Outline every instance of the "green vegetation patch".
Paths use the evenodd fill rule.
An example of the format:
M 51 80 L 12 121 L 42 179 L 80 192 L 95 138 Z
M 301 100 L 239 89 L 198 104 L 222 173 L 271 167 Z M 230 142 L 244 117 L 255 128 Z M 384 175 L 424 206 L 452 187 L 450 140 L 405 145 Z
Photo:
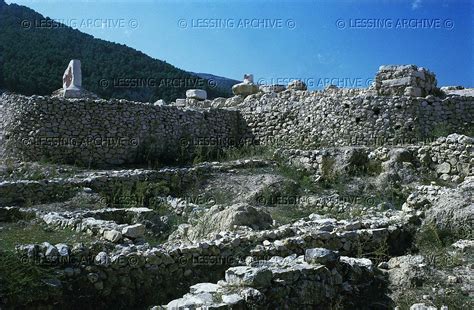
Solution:
M 34 222 L 0 223 L 0 248 L 4 251 L 14 251 L 16 245 L 23 244 L 38 244 L 44 242 L 48 242 L 52 244 L 63 243 L 70 244 L 78 242 L 82 242 L 86 243 L 94 241 L 91 237 L 85 234 L 76 232 L 69 229 L 68 228 L 55 230 L 42 223 L 38 223 Z

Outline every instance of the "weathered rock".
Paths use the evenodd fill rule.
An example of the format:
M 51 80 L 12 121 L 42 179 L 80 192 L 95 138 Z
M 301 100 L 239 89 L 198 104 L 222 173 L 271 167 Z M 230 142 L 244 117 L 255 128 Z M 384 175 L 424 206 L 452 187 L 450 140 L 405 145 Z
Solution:
M 472 229 L 472 222 L 474 219 L 474 202 L 473 198 L 474 190 L 474 177 L 467 177 L 458 187 L 453 189 L 445 188 L 441 189 L 430 199 L 429 195 L 427 198 L 430 202 L 430 204 L 425 212 L 425 223 L 431 223 L 441 230 L 456 231 L 460 232 Z
M 111 260 L 108 254 L 107 253 L 102 251 L 103 252 L 98 253 L 95 258 L 94 261 L 95 264 L 97 265 L 104 266 L 108 266 L 111 264 Z
M 135 239 L 143 236 L 145 232 L 145 226 L 142 224 L 135 224 L 133 225 L 129 225 L 123 228 L 122 231 L 122 235 L 126 237 Z
M 410 310 L 437 310 L 437 308 L 432 306 L 427 305 L 423 303 L 416 303 L 418 304 L 413 304 L 410 308 Z
M 419 256 L 406 255 L 406 256 L 395 257 L 390 259 L 388 262 L 388 272 L 390 283 L 393 287 L 417 287 L 422 285 L 426 280 L 426 276 L 428 269 L 423 257 Z
M 232 286 L 248 286 L 256 288 L 269 286 L 272 278 L 272 272 L 265 268 L 257 268 L 246 266 L 240 266 L 238 267 L 234 267 L 227 270 L 225 275 L 225 279 L 228 284 Z
M 279 93 L 286 90 L 286 86 L 282 85 L 281 85 L 275 84 L 277 85 L 260 85 L 259 88 L 262 92 L 267 93 Z
M 312 264 L 319 264 L 331 266 L 335 265 L 337 263 L 339 259 L 339 255 L 337 251 L 333 251 L 323 248 L 314 248 L 310 249 L 305 250 L 305 261 Z
M 157 100 L 156 103 L 155 101 L 153 105 L 156 106 L 165 106 L 166 104 L 165 100 L 161 99 Z
M 121 240 L 122 239 L 122 235 L 119 231 L 113 230 L 106 230 L 103 235 L 106 240 L 113 242 L 117 242 Z M 126 232 L 130 233 L 129 231 Z
M 186 106 L 186 99 L 176 99 L 175 104 L 175 105 L 179 107 L 182 107 Z
M 415 97 L 426 96 L 435 92 L 437 82 L 434 74 L 424 68 L 413 65 L 402 65 L 398 66 L 394 65 L 389 65 L 387 66 L 381 66 L 376 76 L 375 83 L 375 88 L 380 95 L 394 95 Z
M 271 227 L 273 220 L 269 214 L 262 209 L 250 206 L 244 203 L 242 203 L 226 207 L 220 206 L 215 206 L 208 210 L 196 225 L 189 230 L 187 237 L 193 240 L 203 237 L 208 236 L 213 233 L 217 233 L 223 231 L 232 231 L 237 229 L 242 226 L 251 228 L 255 230 L 261 230 Z
M 290 82 L 287 87 L 289 89 L 287 90 L 292 90 L 303 91 L 307 90 L 307 86 L 306 85 L 303 81 L 298 80 L 294 80 Z
M 192 99 L 202 100 L 206 100 L 207 98 L 207 93 L 205 90 L 197 89 L 191 89 L 186 91 L 186 97 Z
M 452 245 L 455 249 L 459 250 L 462 252 L 466 252 L 473 251 L 474 249 L 474 240 L 459 240 L 452 244 Z
M 234 95 L 240 95 L 245 97 L 249 95 L 255 94 L 259 92 L 259 87 L 256 85 L 252 83 L 239 83 L 232 86 L 232 91 Z

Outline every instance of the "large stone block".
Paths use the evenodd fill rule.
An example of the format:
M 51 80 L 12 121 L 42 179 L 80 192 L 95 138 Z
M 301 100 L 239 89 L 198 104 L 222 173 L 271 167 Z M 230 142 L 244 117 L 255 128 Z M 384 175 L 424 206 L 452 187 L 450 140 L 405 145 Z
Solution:
M 395 65 L 389 65 L 387 66 L 381 66 L 376 76 L 375 83 L 375 88 L 379 95 L 391 95 L 417 97 L 431 95 L 436 88 L 437 82 L 434 73 L 422 67 L 418 67 L 415 65 L 403 65 L 399 66 Z
M 271 270 L 264 268 L 258 267 L 240 266 L 228 269 L 225 274 L 225 279 L 228 284 L 232 286 L 248 286 L 256 288 L 263 287 L 267 287 L 270 283 L 272 278 L 272 274 Z
M 339 260 L 339 255 L 337 251 L 334 251 L 323 248 L 314 248 L 310 249 L 306 249 L 304 258 L 306 262 L 313 264 L 331 265 L 335 265 Z
M 122 235 L 126 237 L 133 238 L 138 238 L 143 236 L 145 232 L 145 226 L 141 224 L 133 224 L 135 225 L 130 225 L 123 228 L 122 231 Z
M 232 91 L 234 95 L 239 95 L 246 96 L 254 94 L 259 92 L 259 88 L 257 85 L 249 83 L 241 83 L 237 84 L 232 87 Z
M 197 89 L 191 89 L 186 91 L 186 97 L 190 99 L 205 100 L 207 99 L 207 93 L 205 90 Z

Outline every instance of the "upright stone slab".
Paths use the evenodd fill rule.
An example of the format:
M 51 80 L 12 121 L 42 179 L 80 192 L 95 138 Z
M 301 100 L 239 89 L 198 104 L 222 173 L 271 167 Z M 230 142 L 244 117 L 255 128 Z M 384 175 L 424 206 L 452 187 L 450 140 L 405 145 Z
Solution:
M 97 99 L 98 97 L 97 95 L 82 88 L 82 82 L 81 61 L 76 59 L 72 59 L 69 63 L 63 75 L 62 81 L 63 87 L 60 89 L 55 91 L 52 95 L 53 97 L 76 98 L 86 98 Z
M 80 90 L 82 87 L 82 79 L 81 64 L 80 60 L 74 59 L 69 62 L 68 66 L 63 75 L 63 88 L 65 91 L 68 90 Z
M 244 77 L 244 81 L 242 82 L 248 84 L 252 84 L 254 83 L 253 74 L 245 74 Z

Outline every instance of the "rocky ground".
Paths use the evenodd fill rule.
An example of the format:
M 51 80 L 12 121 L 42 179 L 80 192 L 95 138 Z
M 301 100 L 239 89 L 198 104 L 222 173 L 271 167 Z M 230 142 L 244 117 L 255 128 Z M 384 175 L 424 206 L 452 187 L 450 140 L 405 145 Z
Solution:
M 474 210 L 473 139 L 462 135 L 449 135 L 426 145 L 393 146 L 373 148 L 368 146 L 306 150 L 259 147 L 226 153 L 219 161 L 207 161 L 184 167 L 113 170 L 92 170 L 72 166 L 3 160 L 0 166 L 0 199 L 2 206 L 0 210 L 0 293 L 2 308 L 63 308 L 68 307 L 107 308 L 113 305 L 119 308 L 188 309 L 202 308 L 265 309 L 281 308 L 364 309 L 468 309 L 473 307 L 473 248 L 472 223 Z

